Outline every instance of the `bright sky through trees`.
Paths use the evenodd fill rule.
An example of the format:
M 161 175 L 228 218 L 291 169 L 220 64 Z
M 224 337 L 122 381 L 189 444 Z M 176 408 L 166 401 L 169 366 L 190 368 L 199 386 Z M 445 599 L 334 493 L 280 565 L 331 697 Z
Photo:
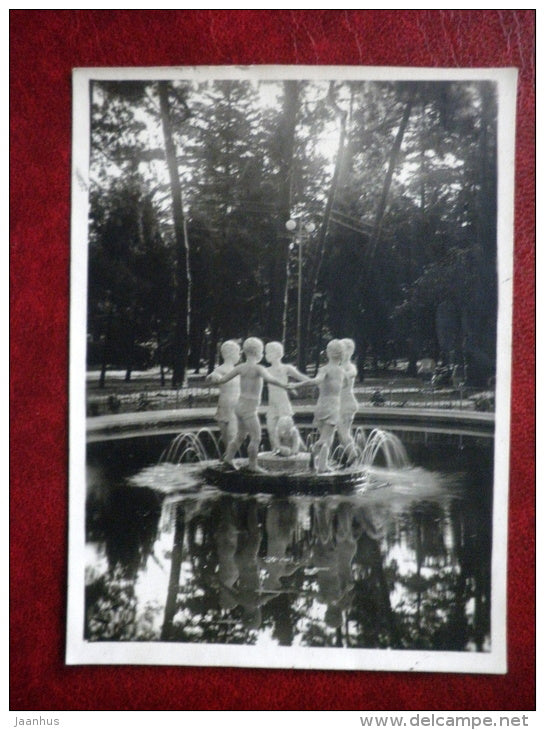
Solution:
M 242 337 L 250 333 L 284 340 L 288 355 L 317 362 L 327 336 L 352 336 L 360 353 L 410 352 L 409 359 L 428 354 L 472 362 L 477 378 L 486 379 L 494 372 L 495 344 L 496 99 L 491 82 L 267 81 L 211 80 L 167 82 L 168 93 L 160 105 L 158 82 L 95 82 L 93 88 L 91 172 L 91 260 L 96 280 L 90 290 L 90 334 L 98 352 L 108 333 L 107 318 L 130 330 L 129 350 L 140 341 L 161 340 L 167 366 L 172 339 L 176 262 L 174 239 L 187 241 L 191 301 L 187 324 L 191 332 L 190 358 L 195 368 L 202 359 L 213 365 L 221 338 Z M 285 230 L 285 221 L 294 217 L 315 225 L 302 250 L 302 343 L 294 342 L 299 242 Z M 184 217 L 176 224 L 173 205 L 179 195 Z M 165 111 L 172 140 L 168 151 L 165 136 Z M 174 170 L 182 188 L 175 194 Z M 110 354 L 119 365 L 127 356 Z M 117 291 L 116 276 L 126 283 Z

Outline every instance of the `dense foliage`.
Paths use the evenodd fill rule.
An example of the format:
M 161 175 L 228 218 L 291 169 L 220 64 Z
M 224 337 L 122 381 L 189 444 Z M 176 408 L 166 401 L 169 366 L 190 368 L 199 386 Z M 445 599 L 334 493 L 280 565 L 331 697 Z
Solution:
M 410 372 L 419 357 L 429 356 L 465 366 L 469 381 L 483 384 L 495 372 L 496 280 L 496 98 L 491 82 L 283 82 L 209 81 L 205 82 L 95 82 L 92 89 L 88 347 L 88 364 L 101 369 L 103 383 L 108 366 L 125 367 L 128 380 L 133 368 L 154 365 L 172 369 L 174 386 L 184 382 L 188 368 L 213 367 L 220 340 L 254 335 L 285 341 L 287 355 L 305 367 L 317 361 L 329 336 L 347 336 L 355 338 L 361 368 L 369 357 L 381 362 L 407 357 Z M 302 245 L 301 352 L 297 351 L 298 255 Z M 294 234 L 285 229 L 289 217 L 300 222 Z M 306 223 L 316 226 L 311 234 L 304 233 Z

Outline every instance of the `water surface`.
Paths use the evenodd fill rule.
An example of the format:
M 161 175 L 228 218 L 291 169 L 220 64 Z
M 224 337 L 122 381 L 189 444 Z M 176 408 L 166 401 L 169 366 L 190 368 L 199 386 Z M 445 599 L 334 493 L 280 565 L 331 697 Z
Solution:
M 421 441 L 408 448 L 414 467 L 400 470 L 375 469 L 375 482 L 384 486 L 343 495 L 234 496 L 203 484 L 195 470 L 187 477 L 183 466 L 157 465 L 157 444 L 145 446 L 141 440 L 93 444 L 88 453 L 88 474 L 85 638 L 91 641 L 165 641 L 263 645 L 485 651 L 489 649 L 490 601 L 492 442 L 480 440 L 432 444 Z

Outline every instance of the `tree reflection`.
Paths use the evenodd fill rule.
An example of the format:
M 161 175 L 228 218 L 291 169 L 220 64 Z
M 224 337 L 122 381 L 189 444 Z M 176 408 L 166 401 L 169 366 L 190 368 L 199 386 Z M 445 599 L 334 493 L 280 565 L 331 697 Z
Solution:
M 91 491 L 87 504 L 87 540 L 100 546 L 106 558 L 107 566 L 106 572 L 99 574 L 91 570 L 86 576 L 85 597 L 85 638 L 91 640 L 110 640 L 152 639 L 156 637 L 152 627 L 152 606 L 139 613 L 134 584 L 139 571 L 144 567 L 153 550 L 156 539 L 160 510 L 160 501 L 155 493 L 148 489 L 136 490 L 121 487 L 116 489 Z
M 438 488 L 436 495 L 383 490 L 370 495 L 268 498 L 230 496 L 216 492 L 208 496 L 186 495 L 170 506 L 172 517 L 157 530 L 157 504 L 143 493 L 122 515 L 115 513 L 101 523 L 109 571 L 89 585 L 86 638 L 116 640 L 160 638 L 165 641 L 248 644 L 264 641 L 282 646 L 346 647 L 446 650 L 486 650 L 490 628 L 491 497 L 482 487 L 483 477 L 477 469 L 465 495 Z M 162 626 L 154 634 L 145 606 L 139 606 L 135 586 L 146 579 L 145 562 L 154 558 L 154 541 L 162 540 L 166 571 L 163 592 L 156 596 L 162 611 Z M 141 533 L 127 526 L 132 518 L 140 523 Z M 92 532 L 95 539 L 99 533 L 96 520 Z
M 117 569 L 127 577 L 133 578 L 143 566 L 151 553 L 156 540 L 158 524 L 161 511 L 161 498 L 151 489 L 135 489 L 122 485 L 116 488 L 91 493 L 88 498 L 86 511 L 87 517 L 87 541 L 103 543 L 110 571 Z

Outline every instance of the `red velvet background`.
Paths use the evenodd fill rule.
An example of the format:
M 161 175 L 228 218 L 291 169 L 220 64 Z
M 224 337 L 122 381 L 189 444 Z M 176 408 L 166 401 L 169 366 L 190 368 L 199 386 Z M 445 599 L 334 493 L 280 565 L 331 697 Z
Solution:
M 171 11 L 11 10 L 11 460 L 11 710 L 341 709 L 345 710 L 530 710 L 535 708 L 534 475 L 535 254 L 534 241 L 535 119 L 534 10 L 177 10 Z M 327 64 L 467 67 L 514 66 L 520 68 L 517 130 L 513 372 L 508 587 L 509 673 L 504 676 L 162 667 L 66 667 L 64 661 L 67 528 L 67 409 L 71 102 L 71 68 L 79 66 L 155 66 L 231 64 Z

